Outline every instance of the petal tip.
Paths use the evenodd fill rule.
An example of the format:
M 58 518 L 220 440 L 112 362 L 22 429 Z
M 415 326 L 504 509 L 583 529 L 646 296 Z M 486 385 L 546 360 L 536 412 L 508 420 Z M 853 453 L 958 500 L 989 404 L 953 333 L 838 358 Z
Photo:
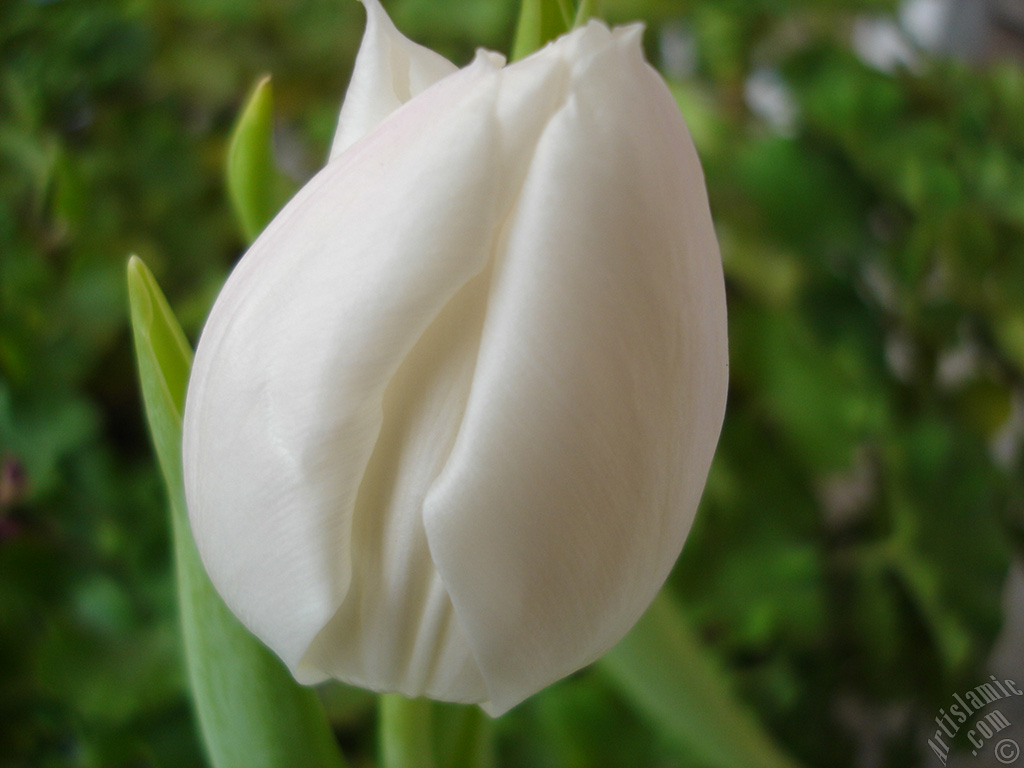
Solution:
M 474 59 L 472 63 L 475 65 L 480 64 L 485 66 L 489 66 L 494 69 L 501 69 L 506 65 L 507 61 L 506 56 L 482 47 L 476 49 Z
M 642 22 L 636 22 L 617 27 L 612 30 L 612 34 L 614 39 L 624 45 L 641 45 L 646 28 L 646 24 Z

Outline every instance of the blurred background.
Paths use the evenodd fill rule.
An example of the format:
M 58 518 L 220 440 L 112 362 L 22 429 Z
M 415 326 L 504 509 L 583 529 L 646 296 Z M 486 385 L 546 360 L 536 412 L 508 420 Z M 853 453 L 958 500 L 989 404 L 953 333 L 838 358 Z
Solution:
M 1024 684 L 1024 54 L 1024 0 L 604 0 L 609 22 L 645 20 L 648 56 L 670 82 L 703 157 L 729 290 L 732 386 L 723 437 L 695 528 L 669 583 L 734 690 L 787 751 L 809 768 L 938 765 L 928 741 L 951 697 L 999 675 Z M 165 499 L 143 421 L 127 322 L 125 261 L 134 251 L 151 266 L 194 342 L 210 303 L 245 244 L 224 194 L 223 161 L 231 125 L 254 81 L 265 72 L 274 76 L 277 156 L 284 172 L 301 184 L 323 163 L 364 23 L 356 0 L 5 0 L 0 6 L 0 766 L 146 767 L 203 765 L 179 654 Z M 498 763 L 511 767 L 692 766 L 687 750 L 644 722 L 599 666 L 553 686 L 496 723 Z M 395 0 L 385 4 L 404 34 L 464 65 L 478 45 L 508 52 L 518 9 L 515 0 Z M 337 734 L 353 766 L 373 765 L 375 709 L 371 695 L 334 684 L 321 691 Z M 991 752 L 974 758 L 964 740 L 949 765 L 997 765 Z M 1024 709 L 1006 706 L 1017 740 L 1024 739 Z

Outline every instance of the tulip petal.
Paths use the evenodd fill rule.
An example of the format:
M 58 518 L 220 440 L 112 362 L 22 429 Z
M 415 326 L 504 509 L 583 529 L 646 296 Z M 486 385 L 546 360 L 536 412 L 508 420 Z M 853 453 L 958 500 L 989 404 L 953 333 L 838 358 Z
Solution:
M 704 484 L 723 417 L 728 382 L 724 280 L 701 172 L 692 141 L 665 85 L 642 60 L 638 28 L 618 29 L 606 45 L 595 30 L 581 41 L 567 101 L 549 122 L 537 147 L 508 230 L 507 245 L 497 259 L 471 394 L 450 458 L 426 499 L 423 515 L 430 548 L 487 684 L 492 714 L 501 713 L 535 691 L 601 656 L 624 635 L 654 598 L 682 548 Z
M 191 523 L 203 560 L 217 589 L 242 621 L 282 657 L 296 675 L 308 683 L 334 672 L 302 660 L 314 639 L 341 606 L 361 557 L 373 559 L 376 553 L 351 547 L 358 495 L 380 432 L 385 389 L 412 348 L 459 288 L 484 269 L 490 253 L 498 210 L 495 179 L 477 171 L 494 154 L 493 65 L 483 56 L 475 64 L 441 83 L 428 97 L 411 102 L 356 149 L 324 168 L 277 216 L 232 272 L 204 327 L 190 381 L 184 424 L 184 467 Z M 430 563 L 424 540 L 420 560 Z M 408 569 L 421 567 L 410 555 Z
M 362 0 L 367 11 L 367 24 L 341 111 L 330 154 L 331 161 L 378 125 L 399 107 L 441 79 L 455 72 L 458 68 L 442 56 L 409 40 L 400 33 L 377 0 Z

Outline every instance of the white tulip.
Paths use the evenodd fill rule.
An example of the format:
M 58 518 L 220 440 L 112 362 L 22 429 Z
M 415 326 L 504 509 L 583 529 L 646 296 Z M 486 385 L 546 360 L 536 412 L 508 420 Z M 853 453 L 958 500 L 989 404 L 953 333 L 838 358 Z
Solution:
M 664 82 L 642 57 L 640 25 L 611 29 L 595 20 L 514 65 L 483 51 L 463 70 L 401 36 L 375 0 L 365 0 L 369 22 L 343 109 L 331 159 L 270 224 L 228 278 L 203 331 L 189 385 L 184 426 L 185 484 L 192 528 L 208 574 L 231 610 L 307 684 L 333 677 L 369 689 L 479 704 L 495 715 L 604 654 L 630 629 L 661 588 L 688 534 L 720 430 L 727 390 L 727 337 L 723 274 L 699 162 L 683 120 Z

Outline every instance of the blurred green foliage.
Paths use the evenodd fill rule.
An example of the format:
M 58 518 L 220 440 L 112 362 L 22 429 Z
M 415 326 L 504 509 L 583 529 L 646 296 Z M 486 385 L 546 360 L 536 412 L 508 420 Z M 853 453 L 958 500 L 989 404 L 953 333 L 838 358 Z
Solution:
M 925 57 L 920 67 L 882 74 L 859 61 L 848 44 L 853 14 L 891 12 L 886 0 L 604 0 L 610 21 L 647 20 L 648 55 L 661 63 L 665 37 L 682 31 L 695 47 L 694 69 L 671 84 L 701 152 L 722 245 L 730 298 L 732 392 L 724 433 L 702 510 L 672 581 L 705 641 L 726 668 L 737 690 L 794 756 L 813 766 L 853 766 L 859 739 L 846 711 L 876 713 L 898 704 L 907 715 L 882 734 L 887 765 L 911 765 L 926 759 L 921 731 L 952 691 L 976 685 L 1002 620 L 1000 599 L 1013 542 L 1021 540 L 1024 481 L 1021 452 L 1007 426 L 1024 399 L 1024 70 L 1007 62 L 980 68 Z M 0 766 L 200 766 L 203 760 L 183 685 L 165 502 L 142 418 L 127 323 L 124 260 L 136 251 L 152 266 L 193 340 L 223 278 L 244 247 L 221 182 L 231 124 L 251 86 L 264 71 L 274 75 L 277 153 L 284 172 L 300 183 L 322 163 L 362 29 L 362 10 L 349 0 L 58 0 L 9 0 L 0 6 L 0 719 Z M 598 666 L 550 688 L 497 723 L 501 766 L 690 766 L 693 760 L 642 721 Z M 387 6 L 403 32 L 462 64 L 479 44 L 508 52 L 518 7 L 504 0 L 397 0 Z M 351 764 L 373 764 L 373 699 L 337 684 L 320 692 Z M 752 112 L 744 95 L 752 72 L 774 72 L 792 95 L 795 117 L 780 129 Z

